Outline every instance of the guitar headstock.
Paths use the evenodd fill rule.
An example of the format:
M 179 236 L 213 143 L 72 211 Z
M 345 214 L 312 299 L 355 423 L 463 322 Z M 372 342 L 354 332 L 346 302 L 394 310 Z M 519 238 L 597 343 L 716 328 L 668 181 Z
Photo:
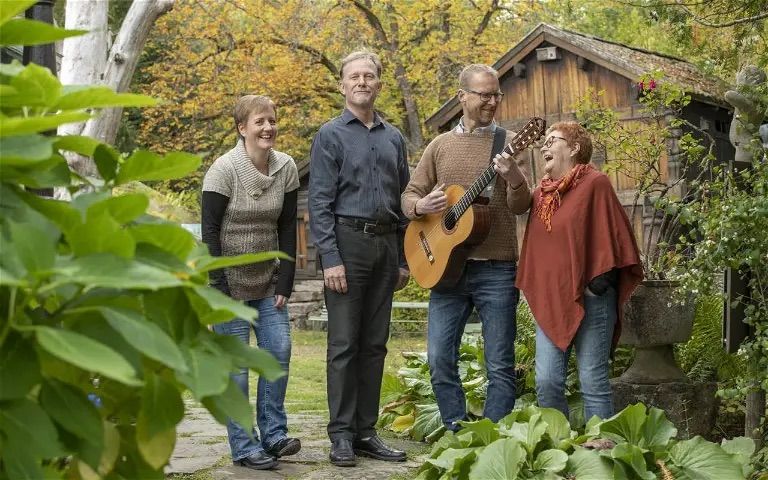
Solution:
M 511 143 L 506 146 L 504 151 L 513 156 L 533 143 L 545 133 L 546 129 L 546 121 L 539 117 L 532 117 L 520 131 L 516 134 Z

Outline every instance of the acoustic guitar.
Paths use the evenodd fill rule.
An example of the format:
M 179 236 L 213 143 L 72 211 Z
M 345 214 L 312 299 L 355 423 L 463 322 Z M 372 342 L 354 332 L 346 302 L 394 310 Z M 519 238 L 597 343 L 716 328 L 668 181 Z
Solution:
M 446 188 L 447 206 L 443 212 L 426 215 L 410 222 L 405 234 L 404 245 L 405 256 L 411 273 L 419 285 L 425 288 L 455 285 L 460 277 L 467 258 L 473 247 L 484 241 L 490 228 L 490 219 L 488 207 L 476 201 L 485 188 L 497 178 L 492 162 L 466 191 L 459 185 L 452 185 Z M 515 136 L 503 151 L 513 156 L 530 145 L 544 134 L 546 126 L 545 120 L 534 116 Z

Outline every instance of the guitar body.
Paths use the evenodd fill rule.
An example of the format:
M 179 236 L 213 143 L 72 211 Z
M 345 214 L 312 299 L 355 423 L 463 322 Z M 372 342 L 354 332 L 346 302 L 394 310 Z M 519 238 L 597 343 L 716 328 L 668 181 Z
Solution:
M 487 206 L 474 204 L 463 213 L 451 230 L 447 229 L 444 220 L 444 214 L 461 199 L 466 192 L 460 185 L 453 185 L 446 188 L 447 208 L 440 213 L 426 215 L 410 222 L 405 234 L 404 246 L 405 254 L 411 273 L 418 284 L 424 288 L 432 288 L 436 286 L 453 286 L 459 280 L 468 256 L 474 246 L 484 241 L 490 228 L 490 218 Z

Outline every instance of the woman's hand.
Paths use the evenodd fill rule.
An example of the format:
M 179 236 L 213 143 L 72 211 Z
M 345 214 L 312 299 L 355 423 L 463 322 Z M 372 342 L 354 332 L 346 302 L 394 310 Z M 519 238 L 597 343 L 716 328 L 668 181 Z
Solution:
M 288 300 L 285 296 L 281 295 L 275 295 L 274 305 L 276 309 L 281 309 L 286 305 Z

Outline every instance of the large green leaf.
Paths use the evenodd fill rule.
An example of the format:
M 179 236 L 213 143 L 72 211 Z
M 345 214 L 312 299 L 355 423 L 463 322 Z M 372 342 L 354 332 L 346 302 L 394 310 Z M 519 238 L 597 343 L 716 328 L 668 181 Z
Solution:
M 123 289 L 137 289 L 156 290 L 162 288 L 181 286 L 183 282 L 171 273 L 114 255 L 108 254 L 97 254 L 84 257 L 62 261 L 57 270 L 62 276 L 58 283 L 73 283 L 83 285 L 89 288 L 97 287 Z
M 541 418 L 540 413 L 534 413 L 527 422 L 517 421 L 508 427 L 502 424 L 499 425 L 499 433 L 504 436 L 510 437 L 520 442 L 529 453 L 533 453 L 542 437 L 546 431 L 547 425 Z
M 427 462 L 445 470 L 446 478 L 452 478 L 454 473 L 458 473 L 462 468 L 462 466 L 472 464 L 475 460 L 479 453 L 483 452 L 483 448 L 447 448 L 440 453 L 436 458 L 427 458 Z M 507 478 L 516 478 L 513 476 Z
M 538 453 L 534 461 L 533 468 L 535 470 L 543 470 L 556 473 L 562 471 L 566 466 L 568 459 L 568 455 L 564 451 L 557 449 L 548 449 Z
M 491 444 L 499 438 L 498 428 L 495 423 L 488 419 L 485 418 L 478 421 L 465 423 L 460 432 L 461 434 L 470 433 L 473 435 L 473 440 L 472 444 L 467 446 L 485 446 Z
M 256 347 L 252 347 L 234 336 L 224 335 L 215 335 L 213 339 L 222 351 L 227 352 L 237 367 L 249 368 L 257 372 L 268 381 L 274 381 L 286 375 L 286 373 L 278 362 L 268 351 Z
M 665 450 L 670 440 L 677 435 L 677 430 L 672 423 L 667 418 L 663 410 L 653 407 L 648 410 L 648 415 L 643 425 L 642 434 L 642 441 L 637 445 L 649 449 L 660 450 Z
M 4 468 L 4 472 L 0 471 L 6 475 L 2 478 L 7 478 L 15 480 L 39 480 L 44 477 L 39 458 L 35 458 L 35 452 L 31 451 L 26 444 L 14 442 L 8 442 L 1 446 L 0 455 Z
M 577 446 L 569 457 L 567 463 L 565 472 L 573 477 L 578 479 L 601 480 L 613 480 L 613 462 L 609 459 L 600 455 L 596 451 L 583 448 Z
M 133 257 L 136 246 L 132 236 L 116 221 L 107 212 L 103 211 L 99 213 L 88 214 L 86 222 L 74 227 L 66 234 L 68 242 L 75 256 L 82 257 L 99 254 L 113 254 L 127 259 Z
M 119 224 L 124 224 L 132 221 L 144 215 L 149 204 L 147 196 L 136 192 L 136 194 L 125 194 L 118 196 L 109 198 L 93 204 L 88 209 L 88 216 L 97 216 L 103 214 L 107 214 Z
M 645 450 L 636 445 L 632 445 L 627 443 L 620 443 L 613 448 L 610 452 L 611 457 L 624 463 L 627 468 L 633 472 L 633 476 L 645 480 L 656 480 L 655 474 L 649 470 L 644 456 Z
M 29 274 L 38 275 L 49 271 L 53 267 L 56 255 L 55 245 L 56 241 L 52 239 L 50 234 L 37 226 L 29 224 L 20 224 L 14 222 L 10 224 L 11 238 L 14 239 L 12 244 L 6 244 L 4 248 L 10 248 L 24 266 Z
M 52 157 L 44 161 L 28 166 L 0 166 L 0 175 L 5 183 L 23 185 L 27 187 L 38 188 L 42 188 L 64 186 L 70 185 L 71 172 L 65 159 L 59 155 L 55 154 Z
M 32 344 L 20 335 L 11 332 L 0 348 L 0 400 L 5 400 L 25 397 L 32 387 L 40 383 L 42 379 L 39 362 Z
M 24 166 L 49 159 L 53 153 L 54 138 L 34 134 L 28 135 L 0 138 L 0 165 L 4 166 L 9 165 L 20 166 Z
M 155 469 L 159 469 L 167 463 L 174 448 L 176 433 L 176 425 L 183 419 L 184 407 L 180 394 L 175 385 L 154 374 L 148 374 L 145 379 L 145 385 L 142 392 L 142 403 L 136 426 L 136 438 L 138 449 L 145 461 Z
M 112 181 L 116 176 L 119 163 L 120 155 L 115 149 L 108 145 L 104 144 L 97 145 L 93 152 L 93 159 L 99 173 L 105 181 Z
M 605 420 L 598 425 L 599 432 L 603 436 L 611 439 L 618 443 L 625 442 L 636 445 L 643 441 L 643 426 L 646 420 L 646 407 L 640 403 L 629 406 L 609 419 Z
M 22 71 L 16 76 L 12 78 L 10 84 L 16 91 L 15 95 L 2 98 L 4 108 L 13 107 L 51 107 L 58 99 L 61 93 L 61 84 L 52 72 L 47 68 L 31 63 Z M 54 107 L 51 111 L 57 111 Z
M 238 301 L 231 298 L 217 290 L 209 287 L 198 286 L 193 289 L 196 294 L 204 299 L 213 311 L 223 311 L 228 313 L 228 315 L 215 317 L 218 321 L 226 321 L 236 317 L 247 320 L 253 320 L 257 318 L 258 312 L 254 309 Z M 201 321 L 208 323 L 212 323 L 203 318 Z
M 58 440 L 58 434 L 55 427 L 47 413 L 37 404 L 28 399 L 20 399 L 5 403 L 0 411 L 0 430 L 6 434 L 7 444 L 23 445 L 33 456 L 40 458 L 50 458 L 62 455 L 64 451 Z
M 737 437 L 732 439 L 724 439 L 721 444 L 722 449 L 727 453 L 733 455 L 735 459 L 743 465 L 743 472 L 746 478 L 749 468 L 749 463 L 756 447 L 753 439 L 746 437 Z
M 37 0 L 3 0 L 0 4 L 0 26 L 17 15 L 23 14 L 26 10 L 37 2 Z
M 415 409 L 416 415 L 411 432 L 411 438 L 417 441 L 422 441 L 427 437 L 432 434 L 443 426 L 442 420 L 440 414 L 439 409 L 436 403 L 429 403 L 427 404 L 416 404 Z
M 171 253 L 181 260 L 185 260 L 189 254 L 194 249 L 196 242 L 194 236 L 188 231 L 176 224 L 143 224 L 131 226 L 129 230 L 135 241 L 155 245 L 166 251 Z
M 202 403 L 211 413 L 218 422 L 225 425 L 230 418 L 240 425 L 246 433 L 250 436 L 253 429 L 253 412 L 248 399 L 232 379 L 229 379 L 224 391 L 220 394 L 206 397 L 202 399 Z
M 188 372 L 177 372 L 176 376 L 178 380 L 186 385 L 198 400 L 211 396 L 222 394 L 227 388 L 231 366 L 229 359 L 225 356 L 211 352 L 199 346 L 194 346 L 190 348 L 181 347 L 188 367 Z
M 50 221 L 56 225 L 63 231 L 67 231 L 82 222 L 82 215 L 68 202 L 45 198 L 26 192 L 20 192 L 20 197 L 25 203 L 44 216 Z
M 8 46 L 19 45 L 36 45 L 52 43 L 62 39 L 87 33 L 85 30 L 65 30 L 40 21 L 23 19 L 12 19 L 3 24 L 0 34 L 0 45 Z
M 196 312 L 191 307 L 184 288 L 172 288 L 150 293 L 143 295 L 144 311 L 147 319 L 160 326 L 177 344 L 188 343 L 197 336 L 201 328 Z
M 291 257 L 280 251 L 268 251 L 266 252 L 252 253 L 233 256 L 226 256 L 212 257 L 210 256 L 199 258 L 196 264 L 196 269 L 201 272 L 207 272 L 218 269 L 266 261 L 272 260 L 277 258 L 284 259 L 291 259 Z
M 54 137 L 55 142 L 54 147 L 61 150 L 73 152 L 89 157 L 93 156 L 97 147 L 104 144 L 90 137 L 75 135 L 65 135 L 67 136 Z
M 52 418 L 56 422 L 69 432 L 82 439 L 97 446 L 102 445 L 104 434 L 102 420 L 93 403 L 89 401 L 85 393 L 73 387 L 53 379 L 47 379 L 43 384 L 40 394 L 40 404 Z
M 492 443 L 484 449 L 479 454 L 476 461 L 472 466 L 470 472 L 470 477 L 473 478 L 492 480 L 513 479 L 517 478 L 521 466 L 525 460 L 526 454 L 525 450 L 519 442 L 511 438 L 502 438 Z
M 129 107 L 152 106 L 160 103 L 151 97 L 145 95 L 125 93 L 117 93 L 110 88 L 105 86 L 92 86 L 67 93 L 60 97 L 58 102 L 54 108 L 61 110 L 71 110 L 91 108 L 116 107 Z
M 103 316 L 111 327 L 115 330 L 133 347 L 145 355 L 179 372 L 186 372 L 187 368 L 182 354 L 174 341 L 157 325 L 144 319 L 138 312 L 126 309 L 102 307 L 97 309 Z
M 150 438 L 164 431 L 175 427 L 182 419 L 184 415 L 184 405 L 180 393 L 174 384 L 151 372 L 145 376 L 145 384 L 142 391 L 141 406 L 137 421 L 137 428 L 141 428 Z
M 735 480 L 744 478 L 741 464 L 735 456 L 728 453 L 720 446 L 697 436 L 689 440 L 680 441 L 670 448 L 667 465 L 676 480 L 731 479 Z
M 557 443 L 565 439 L 571 438 L 572 434 L 568 420 L 563 413 L 556 409 L 550 408 L 539 408 L 539 412 L 543 421 L 547 424 L 546 432 L 553 441 Z
M 129 386 L 137 386 L 142 384 L 130 363 L 113 350 L 90 338 L 74 332 L 37 325 L 34 329 L 36 333 L 39 346 L 46 351 L 64 361 L 87 371 L 96 372 Z
M 63 113 L 52 114 L 44 116 L 26 117 L 8 117 L 0 116 L 0 137 L 3 137 L 36 133 L 52 130 L 63 124 L 82 122 L 91 118 L 91 115 L 85 112 L 61 112 Z
M 126 159 L 119 171 L 116 180 L 116 184 L 124 184 L 136 180 L 144 181 L 153 180 L 164 180 L 178 178 L 196 170 L 201 162 L 200 157 L 190 154 L 179 152 L 171 152 L 164 157 L 148 151 L 138 150 Z

